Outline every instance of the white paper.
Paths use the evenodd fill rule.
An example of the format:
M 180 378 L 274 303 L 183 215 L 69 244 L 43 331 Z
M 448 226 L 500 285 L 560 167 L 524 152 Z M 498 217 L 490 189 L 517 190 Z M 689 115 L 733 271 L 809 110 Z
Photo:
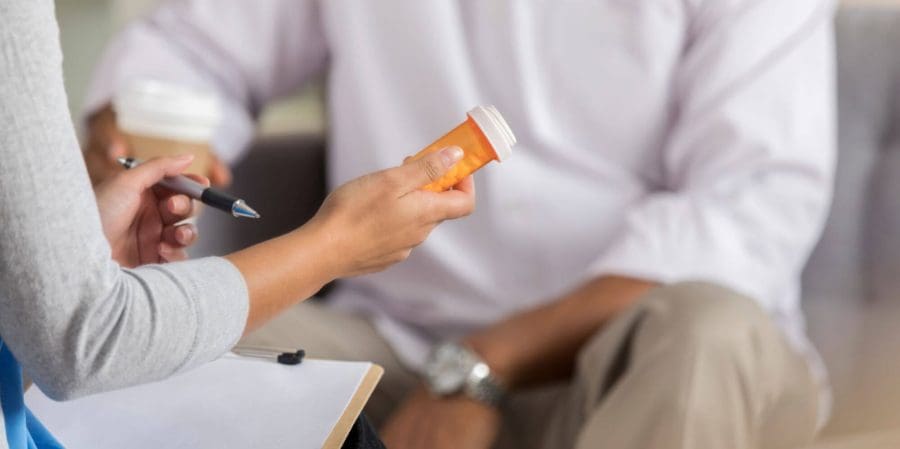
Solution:
M 295 366 L 280 365 L 271 361 L 243 358 L 226 357 L 191 371 L 160 382 L 97 395 L 62 403 L 50 400 L 36 388 L 29 389 L 25 398 L 30 409 L 61 442 L 69 449 L 174 448 L 281 448 L 320 449 L 371 367 L 371 363 L 306 360 Z

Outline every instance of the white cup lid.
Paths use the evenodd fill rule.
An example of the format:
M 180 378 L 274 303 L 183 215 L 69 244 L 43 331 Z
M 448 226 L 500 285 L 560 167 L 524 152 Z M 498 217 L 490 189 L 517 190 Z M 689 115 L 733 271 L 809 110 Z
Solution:
M 214 93 L 198 90 L 154 80 L 139 80 L 131 83 L 116 93 L 113 99 L 113 107 L 116 113 L 118 125 L 122 130 L 134 134 L 196 142 L 207 141 L 211 139 L 222 118 L 222 113 L 218 98 Z
M 511 129 L 504 118 L 494 106 L 490 105 L 486 106 L 477 106 L 468 113 L 482 131 L 494 149 L 500 162 L 508 159 L 512 154 L 512 146 L 516 144 L 517 140 Z

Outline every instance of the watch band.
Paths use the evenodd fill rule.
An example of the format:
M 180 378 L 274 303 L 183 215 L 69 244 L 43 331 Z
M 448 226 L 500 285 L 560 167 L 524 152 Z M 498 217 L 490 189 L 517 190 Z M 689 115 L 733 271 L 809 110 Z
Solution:
M 426 383 L 431 391 L 438 396 L 448 396 L 460 394 L 493 407 L 499 406 L 505 397 L 506 391 L 502 384 L 493 374 L 489 366 L 479 355 L 470 348 L 457 342 L 445 342 L 434 347 L 426 365 Z M 458 379 L 458 384 L 450 388 L 441 380 L 441 376 L 447 376 Z
M 506 390 L 500 383 L 492 373 L 489 366 L 485 363 L 476 355 L 478 361 L 472 368 L 468 376 L 463 392 L 466 396 L 493 407 L 497 407 L 501 405 L 506 395 Z

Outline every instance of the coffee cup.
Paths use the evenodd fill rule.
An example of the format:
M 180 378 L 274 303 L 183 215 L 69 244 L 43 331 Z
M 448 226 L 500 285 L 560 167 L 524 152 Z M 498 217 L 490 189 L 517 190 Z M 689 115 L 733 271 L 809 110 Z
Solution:
M 141 80 L 129 84 L 114 95 L 113 104 L 118 126 L 125 136 L 131 148 L 131 156 L 144 160 L 156 157 L 192 154 L 196 157 L 185 172 L 208 176 L 212 161 L 211 140 L 221 121 L 222 113 L 218 98 L 214 93 L 153 80 Z

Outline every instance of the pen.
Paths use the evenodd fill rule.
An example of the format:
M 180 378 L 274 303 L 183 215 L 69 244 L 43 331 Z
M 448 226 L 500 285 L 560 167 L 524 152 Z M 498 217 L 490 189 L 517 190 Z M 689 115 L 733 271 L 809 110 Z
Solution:
M 175 192 L 186 195 L 205 204 L 229 213 L 235 217 L 260 218 L 259 214 L 242 200 L 210 187 L 205 186 L 183 175 L 172 177 L 166 177 L 157 184 Z M 118 162 L 127 169 L 135 167 L 142 162 L 134 158 L 117 158 Z
M 306 354 L 305 350 L 301 349 L 294 351 L 280 351 L 275 349 L 259 348 L 248 348 L 233 348 L 232 352 L 238 356 L 255 358 L 268 359 L 272 360 L 280 364 L 287 365 L 296 365 L 301 363 Z

